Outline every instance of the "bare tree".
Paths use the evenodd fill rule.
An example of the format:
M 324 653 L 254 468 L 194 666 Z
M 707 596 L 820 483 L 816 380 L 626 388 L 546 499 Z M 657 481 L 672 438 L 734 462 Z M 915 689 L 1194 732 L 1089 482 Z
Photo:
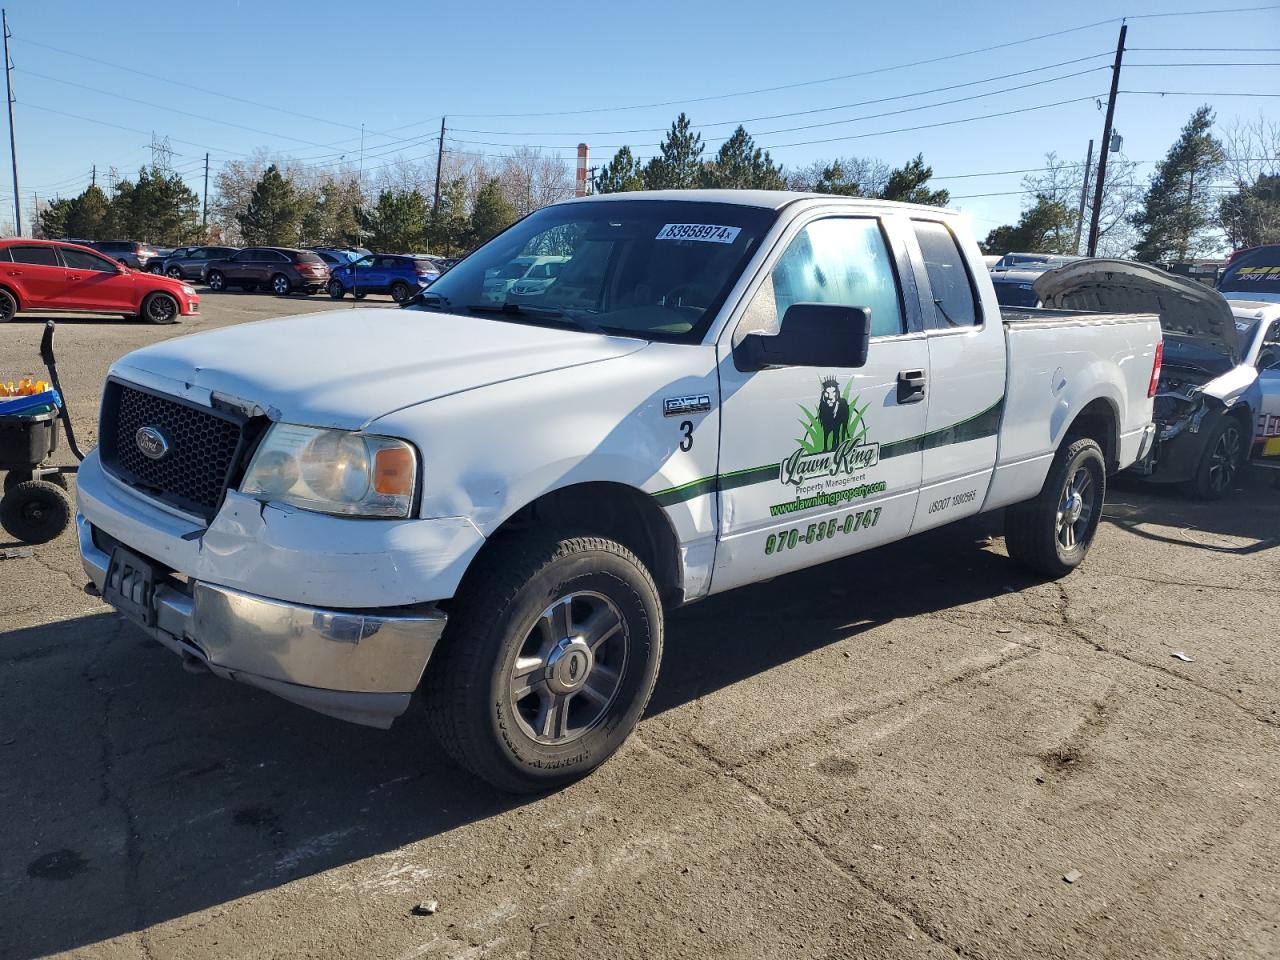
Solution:
M 1224 172 L 1238 190 L 1246 190 L 1254 186 L 1260 177 L 1280 175 L 1280 121 L 1271 120 L 1260 114 L 1256 119 L 1247 121 L 1241 118 L 1235 118 L 1221 129 L 1220 138 L 1226 156 Z
M 1137 163 L 1128 159 L 1121 153 L 1108 159 L 1107 179 L 1103 189 L 1103 199 L 1099 230 L 1098 252 L 1100 256 L 1123 256 L 1131 249 L 1136 235 L 1128 219 L 1141 203 L 1144 185 L 1137 180 Z M 1028 193 L 1028 207 L 1040 198 L 1065 205 L 1074 214 L 1078 209 L 1085 172 L 1083 163 L 1061 160 L 1055 151 L 1045 154 L 1045 169 L 1027 174 L 1023 180 L 1023 187 Z M 1093 204 L 1093 192 L 1096 186 L 1097 160 L 1089 170 L 1090 182 L 1085 212 L 1086 220 Z
M 544 155 L 540 149 L 522 146 L 516 148 L 502 160 L 497 177 L 504 196 L 520 217 L 542 207 L 574 196 L 574 176 L 570 165 L 558 157 Z
M 841 175 L 840 184 L 847 186 L 856 185 L 859 193 L 865 196 L 878 195 L 886 187 L 892 168 L 888 163 L 877 158 L 848 156 L 836 158 L 830 161 L 819 160 L 789 173 L 786 178 L 789 189 L 805 192 L 817 191 L 824 180 L 830 181 L 830 174 L 838 169 Z

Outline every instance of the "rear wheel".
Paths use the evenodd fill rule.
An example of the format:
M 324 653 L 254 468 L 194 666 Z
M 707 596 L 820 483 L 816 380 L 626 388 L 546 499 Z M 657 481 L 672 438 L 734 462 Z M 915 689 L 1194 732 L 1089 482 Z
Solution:
M 606 539 L 546 531 L 494 545 L 493 551 L 455 599 L 445 636 L 431 661 L 424 684 L 424 697 L 436 739 L 458 763 L 501 789 L 520 793 L 548 789 L 582 778 L 614 753 L 634 728 L 649 700 L 658 671 L 663 639 L 662 609 L 654 580 L 639 559 L 623 545 Z
M 367 295 L 367 293 L 363 291 L 353 290 L 353 297 L 357 300 L 363 300 Z
M 1195 495 L 1203 499 L 1216 500 L 1225 497 L 1233 488 L 1246 452 L 1245 442 L 1239 421 L 1233 416 L 1225 416 L 1207 437 L 1201 461 L 1191 482 L 1191 488 Z
M 217 292 L 223 292 L 226 288 L 226 280 L 223 273 L 217 270 L 208 272 L 207 281 L 208 285 L 211 290 Z
M 276 274 L 270 279 L 271 287 L 274 293 L 279 296 L 286 296 L 291 292 L 292 286 L 287 276 L 280 274 Z
M 341 282 L 337 279 L 333 279 L 328 282 L 327 289 L 330 297 L 336 300 L 342 300 L 345 294 L 345 290 Z
M 152 293 L 143 301 L 141 316 L 150 323 L 163 325 L 175 323 L 180 313 L 179 304 L 173 296 L 165 293 Z
M 8 290 L 0 289 L 0 323 L 11 321 L 18 311 L 18 305 L 16 299 Z
M 71 517 L 71 504 L 67 493 L 59 486 L 43 480 L 29 480 L 19 483 L 7 491 L 0 500 L 0 525 L 12 536 L 21 542 L 34 545 L 45 543 L 55 538 L 69 526 Z
M 398 281 L 391 285 L 390 294 L 395 302 L 402 303 L 409 298 L 411 291 L 406 283 Z
M 1105 462 L 1100 447 L 1093 439 L 1081 438 L 1059 449 L 1040 493 L 1032 500 L 1009 507 L 1006 512 L 1005 529 L 1006 546 L 1011 558 L 1051 578 L 1063 577 L 1082 563 L 1090 547 L 1100 521 L 1106 486 Z

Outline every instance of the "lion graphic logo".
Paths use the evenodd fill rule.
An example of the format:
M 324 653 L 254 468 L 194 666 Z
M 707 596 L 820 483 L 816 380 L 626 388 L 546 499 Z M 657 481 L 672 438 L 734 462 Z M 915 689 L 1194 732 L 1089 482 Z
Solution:
M 822 430 L 822 452 L 834 451 L 848 436 L 851 409 L 848 400 L 842 396 L 838 381 L 833 377 L 822 380 L 822 389 L 817 408 L 818 420 Z

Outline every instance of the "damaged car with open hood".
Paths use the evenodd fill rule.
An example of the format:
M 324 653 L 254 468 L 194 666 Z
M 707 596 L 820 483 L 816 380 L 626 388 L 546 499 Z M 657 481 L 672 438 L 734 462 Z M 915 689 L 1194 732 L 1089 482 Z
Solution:
M 1222 498 L 1234 488 L 1246 461 L 1262 467 L 1280 467 L 1280 304 L 1223 297 L 1217 290 L 1148 265 L 1126 260 L 1096 259 L 1079 261 L 1045 273 L 1035 281 L 1035 290 L 1046 307 L 1158 314 L 1163 332 L 1163 362 L 1153 409 L 1158 435 L 1150 452 L 1131 468 L 1154 481 L 1183 484 L 1196 495 L 1209 499 Z

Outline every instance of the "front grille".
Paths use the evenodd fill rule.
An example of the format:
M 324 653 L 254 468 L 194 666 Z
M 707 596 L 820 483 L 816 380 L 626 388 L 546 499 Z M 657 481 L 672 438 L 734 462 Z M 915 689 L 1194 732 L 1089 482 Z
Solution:
M 104 467 L 127 483 L 164 502 L 209 520 L 216 513 L 228 484 L 233 481 L 247 438 L 246 419 L 228 411 L 216 410 L 111 380 L 104 391 L 100 437 L 101 456 Z M 154 459 L 143 454 L 137 435 L 146 426 L 161 434 L 169 447 L 163 456 Z

